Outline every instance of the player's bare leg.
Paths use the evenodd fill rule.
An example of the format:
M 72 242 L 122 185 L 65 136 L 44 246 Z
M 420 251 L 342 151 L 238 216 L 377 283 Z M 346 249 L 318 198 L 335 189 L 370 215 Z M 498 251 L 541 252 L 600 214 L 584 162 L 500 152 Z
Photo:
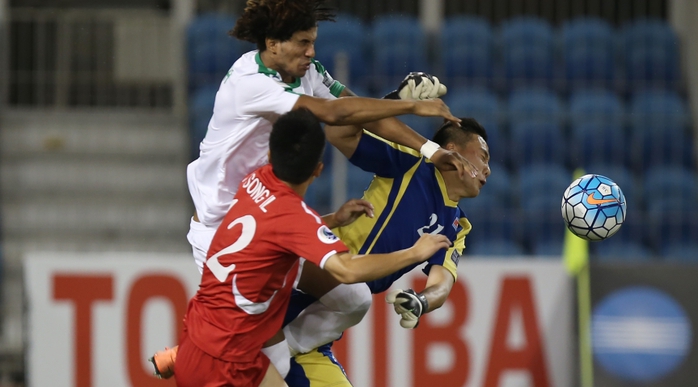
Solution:
M 288 387 L 284 380 L 271 362 L 265 373 L 265 375 L 259 387 Z
M 161 379 L 167 379 L 171 378 L 174 374 L 174 367 L 178 350 L 178 346 L 176 346 L 171 348 L 167 348 L 154 354 L 149 360 L 153 365 L 154 371 L 154 375 Z

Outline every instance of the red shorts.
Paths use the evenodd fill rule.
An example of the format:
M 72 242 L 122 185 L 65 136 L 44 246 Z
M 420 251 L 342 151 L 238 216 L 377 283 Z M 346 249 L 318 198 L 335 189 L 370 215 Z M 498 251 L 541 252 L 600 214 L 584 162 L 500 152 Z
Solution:
M 213 357 L 204 352 L 192 343 L 186 332 L 182 334 L 175 364 L 175 378 L 177 387 L 258 387 L 261 383 L 270 364 L 270 360 L 261 352 L 247 360 L 247 362 L 234 363 L 221 360 Z

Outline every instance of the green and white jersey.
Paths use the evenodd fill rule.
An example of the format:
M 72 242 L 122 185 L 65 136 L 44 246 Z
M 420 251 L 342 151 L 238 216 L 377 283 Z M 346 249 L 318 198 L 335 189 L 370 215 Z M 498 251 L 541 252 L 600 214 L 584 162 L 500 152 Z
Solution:
M 272 126 L 279 116 L 292 109 L 300 95 L 306 95 L 329 99 L 337 98 L 344 89 L 344 85 L 333 79 L 319 62 L 314 61 L 305 75 L 291 84 L 284 83 L 278 73 L 264 65 L 257 50 L 245 54 L 236 61 L 221 83 L 215 99 L 213 114 L 208 126 L 207 134 L 200 145 L 200 156 L 187 167 L 188 185 L 200 222 L 207 226 L 216 227 L 226 214 L 241 180 L 249 173 L 267 163 L 268 141 Z

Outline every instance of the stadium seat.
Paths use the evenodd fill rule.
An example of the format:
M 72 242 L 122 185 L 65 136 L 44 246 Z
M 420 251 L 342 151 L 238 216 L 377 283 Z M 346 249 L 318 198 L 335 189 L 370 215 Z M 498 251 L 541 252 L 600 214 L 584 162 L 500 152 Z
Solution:
M 466 246 L 483 243 L 482 241 L 494 238 L 515 241 L 520 241 L 520 228 L 516 227 L 519 222 L 519 214 L 518 209 L 510 205 L 504 205 L 493 195 L 488 194 L 483 191 L 477 198 L 463 199 L 460 201 L 459 206 L 465 213 L 473 228 L 466 241 Z
M 398 117 L 400 120 L 410 127 L 423 136 L 428 139 L 432 139 L 437 130 L 441 124 L 443 120 L 436 118 L 425 117 L 421 117 L 414 115 L 403 115 Z
M 313 181 L 308 188 L 304 200 L 308 205 L 322 215 L 330 213 L 336 210 L 331 208 L 332 200 L 332 175 L 330 172 L 329 167 L 323 170 L 320 176 Z
M 645 91 L 637 94 L 632 100 L 630 119 L 631 125 L 630 144 L 630 166 L 637 172 L 641 172 L 654 165 L 678 165 L 688 167 L 692 166 L 694 156 L 691 136 L 687 131 L 687 124 L 689 120 L 689 114 L 684 102 L 678 94 L 673 92 L 653 91 Z
M 495 47 L 492 27 L 488 21 L 482 17 L 466 16 L 457 16 L 446 19 L 440 33 L 440 58 L 444 79 L 448 82 L 450 87 L 462 85 L 469 86 L 489 86 L 493 74 Z
M 448 105 L 452 113 L 458 117 L 473 117 L 484 127 L 488 135 L 488 144 L 490 148 L 491 159 L 499 163 L 507 164 L 509 160 L 508 143 L 501 130 L 505 117 L 504 111 L 497 97 L 491 92 L 484 89 L 470 88 L 465 90 L 456 90 L 445 95 L 444 100 Z
M 492 196 L 496 202 L 504 208 L 513 208 L 516 204 L 514 201 L 512 189 L 513 185 L 513 181 L 511 175 L 502 164 L 495 162 L 490 163 L 491 174 L 487 179 L 487 183 L 481 190 L 479 197 L 484 196 Z
M 190 91 L 194 88 L 212 84 L 218 85 L 238 57 L 246 51 L 255 48 L 252 44 L 245 43 L 228 36 L 228 31 L 234 27 L 236 20 L 233 16 L 215 13 L 207 13 L 195 17 L 187 28 L 187 46 L 186 51 Z
M 465 253 L 470 256 L 506 257 L 520 257 L 526 255 L 525 249 L 519 244 L 514 241 L 506 239 L 487 239 L 477 240 L 476 242 L 468 243 L 469 237 L 466 237 L 466 246 Z
M 525 225 L 523 236 L 525 245 L 532 249 L 538 242 L 562 240 L 565 228 L 561 214 L 561 206 L 562 194 L 572 181 L 572 174 L 560 165 L 548 164 L 535 164 L 519 168 L 518 177 L 518 189 L 521 212 L 521 225 Z
M 562 50 L 566 80 L 568 89 L 575 90 L 586 88 L 608 88 L 613 87 L 616 74 L 615 67 L 615 43 L 614 32 L 610 24 L 603 19 L 590 17 L 584 17 L 569 21 L 562 26 Z
M 667 260 L 676 261 L 683 261 L 687 262 L 698 263 L 698 241 L 695 241 L 687 243 L 680 243 L 670 244 L 663 248 L 661 252 L 662 257 Z
M 211 117 L 212 117 L 216 94 L 218 87 L 214 85 L 208 85 L 195 90 L 191 96 L 189 102 L 189 121 L 191 152 L 191 156 L 192 160 L 198 157 L 199 153 L 199 145 L 204 138 L 206 134 Z
M 513 92 L 509 100 L 510 144 L 510 150 L 512 162 L 517 169 L 524 165 L 541 162 L 564 164 L 568 150 L 564 145 L 566 143 L 563 132 L 562 125 L 564 114 L 561 103 L 556 95 L 549 91 L 541 89 L 523 89 Z
M 410 71 L 422 71 L 429 72 L 428 53 L 426 49 L 426 36 L 416 17 L 393 15 L 386 15 L 374 18 L 371 38 L 372 42 L 372 51 L 374 63 L 374 87 L 380 90 L 388 86 L 397 85 Z
M 692 170 L 679 167 L 674 168 L 662 166 L 657 166 L 648 170 L 644 176 L 643 187 L 644 194 L 648 210 L 676 210 L 694 208 L 698 205 L 698 174 Z
M 360 19 L 348 14 L 337 15 L 337 22 L 323 22 L 319 23 L 317 39 L 315 43 L 316 58 L 336 79 L 356 85 L 366 86 L 367 78 L 371 72 L 371 61 L 367 59 L 367 49 L 365 43 L 368 29 Z M 342 53 L 346 55 L 347 63 L 347 73 L 343 73 L 344 69 L 341 68 L 342 63 L 337 61 Z
M 651 246 L 656 250 L 661 251 L 670 245 L 677 244 L 685 244 L 695 242 L 698 235 L 698 217 L 695 216 L 695 210 L 696 206 L 695 201 L 693 206 L 687 208 L 666 210 L 659 206 L 652 206 L 648 212 L 647 219 L 652 228 L 652 232 L 648 234 L 648 240 Z
M 550 240 L 546 241 L 540 241 L 534 244 L 532 250 L 532 255 L 545 258 L 549 258 L 553 259 L 557 258 L 561 258 L 563 253 L 563 240 Z
M 614 261 L 618 260 L 627 261 L 644 261 L 652 259 L 654 255 L 651 249 L 650 249 L 638 242 L 633 242 L 615 243 L 611 244 L 607 243 L 610 239 L 607 241 L 602 241 L 595 243 L 591 253 L 592 259 L 599 261 Z
M 623 164 L 628 158 L 625 151 L 626 141 L 624 130 L 624 113 L 622 104 L 615 93 L 607 91 L 581 91 L 573 94 L 570 98 L 570 109 L 569 114 L 571 130 L 570 146 L 571 144 L 570 161 L 571 165 L 578 166 L 594 163 Z
M 347 199 L 357 198 L 361 198 L 371 182 L 373 178 L 373 174 L 362 170 L 352 164 L 349 164 L 347 174 Z
M 624 64 L 628 86 L 630 90 L 635 90 L 658 87 L 668 89 L 678 89 L 680 79 L 679 58 L 679 45 L 678 38 L 672 28 L 666 21 L 655 19 L 645 19 L 636 21 L 624 27 L 621 32 L 621 37 L 625 60 Z
M 505 80 L 509 89 L 522 86 L 550 86 L 554 77 L 555 49 L 553 30 L 549 23 L 542 19 L 528 16 L 521 16 L 505 21 L 501 29 L 501 40 Z

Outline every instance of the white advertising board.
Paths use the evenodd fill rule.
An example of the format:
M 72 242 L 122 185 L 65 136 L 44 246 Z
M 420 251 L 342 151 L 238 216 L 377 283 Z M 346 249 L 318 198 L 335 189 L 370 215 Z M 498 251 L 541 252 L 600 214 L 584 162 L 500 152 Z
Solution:
M 465 259 L 460 262 L 458 279 L 447 303 L 440 309 L 422 318 L 418 329 L 406 330 L 399 327 L 398 318 L 378 294 L 368 316 L 335 344 L 335 350 L 355 386 L 377 387 L 398 386 L 536 387 L 569 386 L 573 384 L 573 337 L 572 282 L 565 273 L 561 262 L 529 259 L 485 260 Z M 37 253 L 27 257 L 25 267 L 28 322 L 27 374 L 29 386 L 111 387 L 174 386 L 174 382 L 154 379 L 146 359 L 157 350 L 176 343 L 187 301 L 198 288 L 199 274 L 190 256 L 139 254 L 65 254 Z M 418 269 L 400 280 L 395 286 L 423 288 L 426 278 Z

